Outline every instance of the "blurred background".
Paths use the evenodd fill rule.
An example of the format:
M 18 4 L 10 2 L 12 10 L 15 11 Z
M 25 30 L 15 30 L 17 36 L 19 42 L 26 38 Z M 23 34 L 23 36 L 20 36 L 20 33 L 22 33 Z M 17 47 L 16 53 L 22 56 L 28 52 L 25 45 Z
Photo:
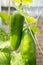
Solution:
M 33 0 L 33 2 L 27 6 L 24 7 L 25 9 L 31 12 L 29 15 L 38 19 L 37 25 L 39 28 L 40 34 L 38 35 L 37 36 L 38 41 L 41 48 L 43 51 L 43 0 Z M 0 12 L 7 12 L 8 14 L 9 4 L 9 0 L 0 0 Z M 37 64 L 38 65 L 43 65 L 43 55 L 38 47 L 37 42 L 36 44 L 36 54 L 37 60 L 36 58 Z M 16 4 L 10 0 L 10 13 L 11 15 L 14 11 L 15 10 L 14 6 L 16 5 L 17 7 L 17 4 Z M 2 23 L 2 19 L 0 17 L 0 29 L 1 27 L 7 31 L 8 31 L 9 27 L 8 25 L 3 25 Z

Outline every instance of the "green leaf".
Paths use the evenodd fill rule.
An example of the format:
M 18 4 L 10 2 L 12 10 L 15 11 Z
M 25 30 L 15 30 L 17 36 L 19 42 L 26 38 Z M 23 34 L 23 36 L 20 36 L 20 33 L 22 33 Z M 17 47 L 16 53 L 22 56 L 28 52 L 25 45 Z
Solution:
M 37 26 L 33 25 L 34 26 L 31 26 L 32 31 L 36 34 L 37 34 L 41 33 L 39 32 L 39 28 Z
M 8 21 L 8 14 L 6 13 L 0 12 L 0 18 L 1 16 L 4 21 Z
M 7 48 L 2 48 L 1 47 L 0 52 L 8 53 L 11 53 L 9 49 Z
M 6 33 L 4 29 L 0 28 L 0 41 L 7 41 L 8 39 L 8 33 Z
M 25 63 L 20 53 L 14 53 L 16 54 L 12 54 L 12 56 L 10 64 L 13 65 L 25 65 Z
M 33 2 L 31 1 L 33 0 L 13 0 L 12 1 L 17 3 L 18 4 L 22 3 L 20 2 L 22 1 L 23 6 L 24 5 L 26 5 Z
M 8 23 L 9 15 L 8 14 L 4 12 L 0 12 L 0 16 L 4 22 L 4 23 Z M 11 20 L 11 16 L 10 14 L 10 18 Z
M 4 41 L 0 41 L 0 49 L 7 48 L 11 47 L 10 46 L 10 42 L 8 41 L 2 42 Z
M 27 16 L 25 17 L 28 23 L 37 23 L 37 19 L 36 19 L 32 17 Z
M 23 0 L 23 5 L 28 5 L 26 4 L 32 3 L 32 0 Z
M 0 65 L 10 65 L 10 52 L 8 48 L 3 48 L 5 49 L 0 49 Z

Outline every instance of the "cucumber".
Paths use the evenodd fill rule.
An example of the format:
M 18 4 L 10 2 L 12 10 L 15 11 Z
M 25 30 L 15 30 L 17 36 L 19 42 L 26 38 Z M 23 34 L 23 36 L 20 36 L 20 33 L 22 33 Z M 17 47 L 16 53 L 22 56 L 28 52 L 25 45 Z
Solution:
M 20 44 L 21 39 L 22 31 L 24 20 L 24 15 L 23 17 L 20 13 L 16 12 L 12 17 L 11 21 L 11 25 L 10 34 L 10 41 L 11 49 L 13 50 L 17 50 Z
M 25 62 L 29 64 L 30 65 L 36 65 L 36 46 L 34 41 L 29 30 L 30 29 L 25 29 L 23 32 L 22 36 L 21 45 L 20 44 L 21 53 L 24 60 L 25 58 Z

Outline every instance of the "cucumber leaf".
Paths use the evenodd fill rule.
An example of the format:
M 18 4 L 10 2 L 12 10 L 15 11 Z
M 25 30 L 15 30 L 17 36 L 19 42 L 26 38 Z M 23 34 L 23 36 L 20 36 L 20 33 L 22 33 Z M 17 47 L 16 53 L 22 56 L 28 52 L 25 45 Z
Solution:
M 0 13 L 0 17 L 5 21 L 9 20 L 8 19 L 8 14 L 4 12 L 5 13 L 1 12 Z
M 7 48 L 11 47 L 10 46 L 10 42 L 8 41 L 2 42 L 4 41 L 0 41 L 0 49 Z
M 39 28 L 37 26 L 33 25 L 34 26 L 31 26 L 32 31 L 36 34 L 37 34 L 41 33 L 39 32 Z
M 10 65 L 10 52 L 8 48 L 3 48 L 5 49 L 0 49 L 0 65 Z
M 33 2 L 31 1 L 33 0 L 13 0 L 12 1 L 17 3 L 18 4 L 22 3 L 20 2 L 22 1 L 23 6 L 24 5 L 26 5 Z
M 25 63 L 20 53 L 14 53 L 16 54 L 12 54 L 12 56 L 10 64 L 13 65 L 25 65 Z
M 25 17 L 28 23 L 37 23 L 37 19 L 32 17 L 27 16 Z
M 32 0 L 23 0 L 23 5 L 28 5 L 26 4 L 32 3 Z
M 9 15 L 8 14 L 4 12 L 0 12 L 0 17 L 1 17 L 3 22 L 5 23 L 9 23 L 8 22 Z M 11 19 L 11 14 L 10 17 Z
M 8 40 L 8 33 L 6 33 L 6 31 L 1 28 L 0 29 L 0 41 L 3 41 L 4 42 Z

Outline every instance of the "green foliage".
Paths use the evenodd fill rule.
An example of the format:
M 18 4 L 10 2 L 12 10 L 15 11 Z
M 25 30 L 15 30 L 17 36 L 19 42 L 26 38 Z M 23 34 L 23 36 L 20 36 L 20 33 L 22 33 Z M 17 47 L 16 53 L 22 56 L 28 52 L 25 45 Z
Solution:
M 0 49 L 9 48 L 10 46 L 10 42 L 8 41 L 3 41 L 5 42 L 1 41 L 0 42 Z
M 25 17 L 28 23 L 37 23 L 37 19 L 36 19 L 32 17 L 27 16 Z
M 39 34 L 40 32 L 39 33 L 39 28 L 37 26 L 33 25 L 31 25 L 31 28 L 34 33 L 35 34 Z
M 21 53 L 15 53 L 14 55 L 13 53 L 10 64 L 13 65 L 25 65 L 25 63 L 21 55 Z
M 20 13 L 16 12 L 12 17 L 11 23 L 10 36 L 10 43 L 11 47 L 13 50 L 17 50 L 20 44 L 21 39 L 22 31 L 24 20 L 24 15 L 23 17 Z
M 6 48 L 2 49 L 0 49 L 0 65 L 10 65 L 10 51 Z
M 4 12 L 0 12 L 0 16 L 3 20 L 4 21 L 8 21 L 8 14 Z
M 5 32 L 6 31 L 0 28 L 0 41 L 7 41 L 8 39 L 8 34 Z
M 28 5 L 26 4 L 32 3 L 32 0 L 13 0 L 11 1 L 18 3 L 16 4 L 20 4 L 22 2 L 23 5 Z
M 4 12 L 0 12 L 0 16 L 2 19 L 3 23 L 7 24 L 9 21 L 8 22 L 9 18 L 9 15 L 8 14 Z M 10 18 L 11 20 L 11 16 L 10 14 Z
M 29 27 L 31 28 L 34 33 L 35 34 L 39 34 L 40 32 L 39 33 L 39 28 L 36 26 L 34 25 L 37 23 L 37 19 L 32 17 L 27 16 L 25 17 Z
M 26 60 L 24 61 L 28 63 L 31 65 L 36 65 L 36 48 L 35 43 L 33 39 L 29 30 L 30 29 L 25 29 L 23 32 L 21 41 L 21 45 L 20 45 L 22 57 Z M 31 32 L 32 32 L 32 31 L 31 30 Z

